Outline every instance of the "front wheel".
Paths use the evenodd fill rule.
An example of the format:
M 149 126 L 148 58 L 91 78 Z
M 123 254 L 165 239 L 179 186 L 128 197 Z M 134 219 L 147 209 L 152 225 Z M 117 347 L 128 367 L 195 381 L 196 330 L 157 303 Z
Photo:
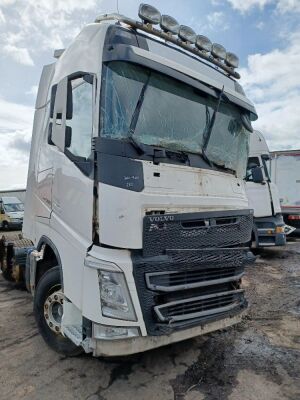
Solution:
M 54 350 L 67 356 L 76 356 L 82 353 L 83 351 L 82 347 L 77 346 L 61 334 L 61 321 L 63 313 L 63 307 L 64 297 L 61 286 L 60 277 L 60 268 L 57 266 L 47 271 L 40 279 L 37 286 L 34 298 L 34 313 L 40 334 L 41 334 L 47 344 Z

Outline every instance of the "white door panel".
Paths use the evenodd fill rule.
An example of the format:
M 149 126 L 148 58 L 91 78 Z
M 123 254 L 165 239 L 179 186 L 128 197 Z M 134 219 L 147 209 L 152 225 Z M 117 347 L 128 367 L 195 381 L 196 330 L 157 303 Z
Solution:
M 274 212 L 276 214 L 281 213 L 281 208 L 279 196 L 279 192 L 277 187 L 275 183 L 270 182 L 269 184 L 272 197 Z
M 254 210 L 254 217 L 260 217 L 271 216 L 272 214 L 271 202 L 268 184 L 265 182 L 264 184 L 251 182 L 246 182 L 246 192 L 248 197 L 249 203 L 250 208 Z
M 56 166 L 53 179 L 53 211 L 56 215 L 57 219 L 61 221 L 62 229 L 65 224 L 69 226 L 71 230 L 75 231 L 79 235 L 89 241 L 92 241 L 92 228 L 93 206 L 93 180 L 85 176 L 76 166 L 73 162 L 69 160 L 65 154 L 58 150 L 55 152 L 54 165 Z

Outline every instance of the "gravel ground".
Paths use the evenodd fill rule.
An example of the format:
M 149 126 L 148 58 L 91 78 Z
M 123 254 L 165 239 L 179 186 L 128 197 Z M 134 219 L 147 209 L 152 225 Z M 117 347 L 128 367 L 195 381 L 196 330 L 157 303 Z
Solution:
M 285 400 L 300 400 L 300 239 L 295 239 L 282 249 L 272 249 L 261 251 L 255 265 L 248 268 L 245 282 L 249 304 L 248 313 L 240 325 L 222 331 L 118 361 L 97 359 L 87 356 L 76 358 L 65 358 L 50 350 L 44 343 L 37 331 L 32 311 L 32 300 L 30 294 L 0 279 L 0 399 L 11 400 L 53 399 L 124 400 L 144 399 L 167 400 Z

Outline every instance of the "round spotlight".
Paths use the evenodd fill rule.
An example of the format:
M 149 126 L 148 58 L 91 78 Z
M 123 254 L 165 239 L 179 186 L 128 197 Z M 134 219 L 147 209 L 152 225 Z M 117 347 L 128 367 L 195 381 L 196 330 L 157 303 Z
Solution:
M 234 53 L 228 52 L 227 51 L 225 62 L 228 66 L 230 66 L 234 68 L 238 68 L 239 64 L 239 59 Z
M 138 14 L 141 19 L 146 23 L 154 24 L 158 24 L 160 23 L 161 15 L 159 11 L 154 7 L 150 5 L 146 4 L 140 4 Z
M 206 37 L 202 35 L 197 35 L 196 38 L 196 47 L 200 50 L 204 51 L 209 52 L 212 50 L 212 44 L 210 40 Z
M 180 26 L 176 19 L 173 18 L 173 17 L 166 15 L 162 15 L 161 18 L 160 22 L 160 26 L 164 32 L 165 32 L 173 34 L 178 34 L 179 32 L 179 28 Z
M 196 34 L 193 29 L 189 27 L 184 25 L 180 25 L 178 34 L 179 38 L 186 42 L 190 42 L 190 43 L 194 44 L 196 40 Z
M 222 45 L 215 43 L 212 46 L 211 55 L 212 53 L 213 57 L 223 60 L 225 60 L 226 56 L 226 50 Z

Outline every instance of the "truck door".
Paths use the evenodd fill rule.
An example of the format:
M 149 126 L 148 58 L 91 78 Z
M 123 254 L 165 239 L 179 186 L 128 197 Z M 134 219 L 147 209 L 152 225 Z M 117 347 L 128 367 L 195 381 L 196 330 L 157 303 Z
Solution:
M 272 216 L 272 207 L 269 188 L 264 171 L 263 172 L 264 177 L 264 181 L 260 183 L 253 182 L 253 179 L 251 173 L 251 169 L 256 166 L 263 167 L 260 157 L 249 157 L 248 162 L 247 171 L 246 186 L 246 190 L 249 201 L 249 205 L 254 211 L 254 216 L 259 217 Z
M 74 235 L 82 243 L 90 243 L 92 239 L 93 199 L 93 167 L 91 146 L 93 125 L 94 91 L 94 76 L 84 73 L 77 73 L 61 80 L 57 85 L 55 96 L 53 114 L 53 123 L 51 137 L 51 142 L 54 148 L 53 171 L 52 212 L 50 225 L 64 236 L 69 238 L 74 244 Z

